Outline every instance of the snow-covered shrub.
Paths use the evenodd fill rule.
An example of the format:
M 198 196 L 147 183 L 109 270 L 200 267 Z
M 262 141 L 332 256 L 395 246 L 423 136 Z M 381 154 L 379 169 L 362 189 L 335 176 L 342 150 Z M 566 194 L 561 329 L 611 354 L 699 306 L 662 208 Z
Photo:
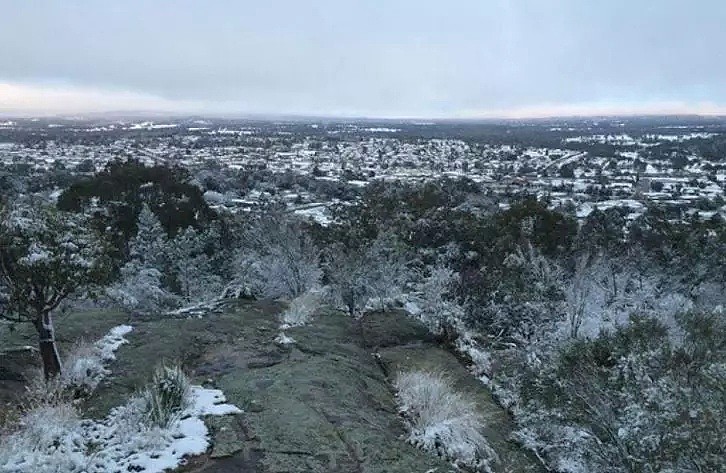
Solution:
M 56 406 L 70 401 L 73 396 L 68 391 L 61 376 L 46 378 L 42 371 L 36 370 L 30 377 L 26 386 L 23 398 L 23 410 L 27 412 L 40 407 L 47 406 Z
M 276 337 L 274 340 L 276 344 L 284 346 L 289 345 L 295 343 L 295 340 L 291 337 L 287 336 L 284 332 L 280 332 Z
M 451 294 L 458 278 L 458 274 L 449 268 L 442 266 L 435 266 L 420 287 L 421 297 L 420 312 L 418 316 L 425 325 L 434 333 L 438 335 L 452 334 L 458 331 L 458 327 L 463 316 L 463 309 L 453 298 Z
M 121 268 L 121 279 L 107 290 L 107 294 L 110 298 L 126 309 L 147 313 L 169 310 L 179 305 L 179 298 L 164 287 L 162 281 L 163 275 L 158 269 L 141 267 L 131 261 Z
M 320 252 L 309 235 L 304 230 L 298 222 L 285 216 L 273 215 L 263 221 L 258 222 L 246 232 L 243 238 L 243 247 L 238 250 L 234 265 L 234 279 L 226 289 L 224 293 L 252 293 L 257 297 L 276 299 L 292 299 L 318 286 L 322 276 L 320 265 Z
M 377 237 L 364 252 L 364 260 L 367 271 L 367 283 L 373 300 L 377 305 L 376 309 L 384 309 L 402 295 L 411 277 L 408 265 L 408 261 L 397 238 L 391 234 L 385 233 Z
M 226 403 L 222 391 L 192 386 L 186 394 L 183 410 L 176 413 L 168 424 L 163 426 L 150 422 L 147 399 L 142 395 L 133 396 L 128 402 L 111 410 L 107 418 L 96 420 L 79 418 L 73 404 L 63 401 L 56 404 L 40 404 L 27 411 L 11 432 L 0 434 L 0 473 L 101 473 L 127 471 L 143 471 L 149 473 L 160 473 L 173 470 L 183 463 L 186 458 L 204 453 L 209 448 L 209 433 L 201 416 L 235 414 L 241 412 L 237 407 Z
M 327 295 L 331 304 L 344 307 L 351 316 L 359 316 L 367 310 L 385 309 L 387 305 L 399 298 L 412 278 L 412 272 L 408 266 L 404 254 L 396 240 L 389 236 L 384 235 L 379 237 L 367 246 L 356 248 L 348 248 L 340 245 L 328 251 L 326 257 L 326 277 L 329 283 L 329 291 Z
M 400 410 L 406 419 L 410 430 L 408 439 L 413 445 L 462 465 L 484 469 L 497 460 L 496 453 L 492 450 L 482 432 L 484 425 L 483 420 L 474 403 L 468 400 L 461 394 L 455 391 L 449 382 L 440 374 L 422 371 L 400 372 L 395 382 Z
M 54 405 L 42 404 L 26 412 L 21 418 L 15 431 L 0 440 L 0 471 L 10 473 L 32 472 L 40 473 L 77 472 L 84 471 L 89 459 L 81 452 L 84 442 L 77 409 L 69 402 L 61 402 Z
M 79 340 L 73 347 L 66 357 L 64 363 L 64 369 L 61 375 L 61 381 L 65 387 L 73 388 L 88 394 L 95 390 L 99 383 L 110 371 L 105 367 L 104 362 L 97 347 L 83 340 Z
M 472 364 L 470 368 L 471 372 L 484 383 L 488 384 L 493 373 L 493 366 L 491 353 L 480 346 L 471 333 L 463 332 L 457 337 L 455 345 L 457 351 L 470 359 Z
M 281 318 L 282 328 L 301 326 L 307 324 L 316 310 L 320 307 L 321 301 L 321 293 L 309 291 L 292 300 L 286 310 L 282 313 Z
M 647 317 L 633 317 L 629 324 L 590 340 L 581 339 L 563 347 L 538 367 L 532 366 L 521 384 L 522 406 L 518 416 L 520 440 L 537 450 L 552 465 L 564 471 L 604 471 L 623 473 L 646 471 L 714 472 L 723 467 L 723 441 L 726 437 L 726 425 L 723 395 L 726 384 L 726 324 L 722 314 L 692 314 L 678 316 L 677 321 L 685 336 L 678 344 L 673 342 L 668 330 L 659 320 Z
M 150 424 L 164 428 L 177 419 L 179 415 L 188 405 L 191 389 L 189 379 L 179 366 L 162 364 L 155 369 L 151 381 L 143 391 L 143 397 L 146 403 L 146 410 Z
M 95 343 L 91 344 L 83 340 L 77 342 L 66 357 L 64 364 L 64 369 L 60 377 L 60 383 L 64 389 L 73 389 L 78 394 L 88 395 L 94 391 L 102 379 L 111 373 L 104 365 L 115 359 L 115 351 L 128 341 L 123 337 L 133 329 L 129 325 L 120 325 L 111 329 L 109 333 Z

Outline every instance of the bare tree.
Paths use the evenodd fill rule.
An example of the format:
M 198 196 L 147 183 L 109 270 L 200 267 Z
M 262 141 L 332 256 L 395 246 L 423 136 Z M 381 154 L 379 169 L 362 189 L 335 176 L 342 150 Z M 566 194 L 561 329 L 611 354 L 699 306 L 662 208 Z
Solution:
M 569 336 L 572 338 L 577 338 L 584 319 L 587 302 L 591 288 L 589 269 L 590 258 L 589 254 L 584 254 L 577 258 L 576 263 L 575 272 L 564 292 L 565 292 L 565 298 L 569 329 Z

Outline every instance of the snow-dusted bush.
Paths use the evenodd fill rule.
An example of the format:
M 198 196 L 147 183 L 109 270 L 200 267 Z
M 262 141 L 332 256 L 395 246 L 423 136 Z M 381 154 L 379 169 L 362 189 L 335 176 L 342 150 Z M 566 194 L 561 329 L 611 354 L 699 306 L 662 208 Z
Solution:
M 463 309 L 453 298 L 451 294 L 458 278 L 458 274 L 449 268 L 442 266 L 435 266 L 421 286 L 421 302 L 418 316 L 425 325 L 434 333 L 440 335 L 457 331 L 463 316 Z
M 223 415 L 239 413 L 239 409 L 232 405 L 224 403 L 225 397 L 221 391 L 192 386 L 190 390 L 186 407 L 165 427 L 149 423 L 146 399 L 141 396 L 134 396 L 125 404 L 113 409 L 107 417 L 100 420 L 80 419 L 72 404 L 40 405 L 28 411 L 13 431 L 0 437 L 0 473 L 103 473 L 119 471 L 143 471 L 147 473 L 160 473 L 175 469 L 188 457 L 204 453 L 209 447 L 208 431 L 201 417 L 207 415 Z
M 120 325 L 111 329 L 109 333 L 95 343 L 91 344 L 83 340 L 78 341 L 66 357 L 64 364 L 64 370 L 60 377 L 60 383 L 64 389 L 73 389 L 84 394 L 89 394 L 94 391 L 102 379 L 111 373 L 106 367 L 107 363 L 115 359 L 115 351 L 122 345 L 129 342 L 123 337 L 133 329 L 129 325 Z
M 89 393 L 96 389 L 99 382 L 110 372 L 105 366 L 96 346 L 85 341 L 81 340 L 76 343 L 66 357 L 64 363 L 64 369 L 61 376 L 61 380 L 65 386 L 71 387 L 87 393 Z
M 726 324 L 722 314 L 692 313 L 676 317 L 684 337 L 675 343 L 667 328 L 657 318 L 633 317 L 629 323 L 612 332 L 604 332 L 592 340 L 581 339 L 563 347 L 537 367 L 532 365 L 521 385 L 522 403 L 518 416 L 520 440 L 538 451 L 553 466 L 563 471 L 605 471 L 623 473 L 646 471 L 715 472 L 723 468 L 723 441 L 726 437 L 723 395 L 726 384 Z
M 284 346 L 289 345 L 295 343 L 295 340 L 291 337 L 287 336 L 284 332 L 280 332 L 276 337 L 274 340 L 276 344 Z
M 312 316 L 320 306 L 321 302 L 321 293 L 309 291 L 292 300 L 287 308 L 281 315 L 281 328 L 285 328 L 305 325 L 309 322 Z
M 145 313 L 150 313 L 169 310 L 179 305 L 179 297 L 164 288 L 162 281 L 162 274 L 158 269 L 141 267 L 130 261 L 121 270 L 121 278 L 119 282 L 110 287 L 106 295 L 128 310 L 133 310 Z
M 143 399 L 150 424 L 159 427 L 166 427 L 176 420 L 180 414 L 189 404 L 191 388 L 187 376 L 179 366 L 162 364 L 155 369 L 151 381 L 143 391 Z
M 396 240 L 389 236 L 384 235 L 379 237 L 367 246 L 356 248 L 340 246 L 330 249 L 326 257 L 326 276 L 329 283 L 328 297 L 333 305 L 344 307 L 351 316 L 359 316 L 367 310 L 385 309 L 387 305 L 398 298 L 405 292 L 408 282 L 413 279 L 413 273 L 407 265 L 406 259 Z
M 481 432 L 484 426 L 483 420 L 474 403 L 468 400 L 461 394 L 455 391 L 449 382 L 440 374 L 422 371 L 400 372 L 395 382 L 400 410 L 407 420 L 409 431 L 408 439 L 413 445 L 462 465 L 485 469 L 498 460 L 496 455 Z
M 4 438 L 0 438 L 0 473 L 22 473 L 26 472 L 41 473 L 76 472 L 85 471 L 89 459 L 80 452 L 84 443 L 77 410 L 70 402 L 62 402 L 54 405 L 48 404 L 40 405 L 26 412 L 21 418 L 15 431 Z
M 296 221 L 278 215 L 257 223 L 246 232 L 243 238 L 243 247 L 238 250 L 234 265 L 234 279 L 225 290 L 226 293 L 251 293 L 255 296 L 276 299 L 292 299 L 318 286 L 322 276 L 320 265 L 320 252 L 310 237 Z

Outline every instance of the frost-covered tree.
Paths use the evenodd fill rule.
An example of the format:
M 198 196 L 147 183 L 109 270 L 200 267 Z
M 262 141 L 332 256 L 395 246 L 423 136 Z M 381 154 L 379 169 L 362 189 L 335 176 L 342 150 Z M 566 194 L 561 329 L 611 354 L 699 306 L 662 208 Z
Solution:
M 389 302 L 402 294 L 407 283 L 412 277 L 404 254 L 397 239 L 393 235 L 384 234 L 378 236 L 365 251 L 364 255 L 368 284 L 371 294 L 380 309 L 384 309 Z
M 458 278 L 458 274 L 446 266 L 438 265 L 431 269 L 430 273 L 421 286 L 420 290 L 422 306 L 420 316 L 423 322 L 436 334 L 447 336 L 452 336 L 463 315 L 463 308 L 451 297 Z
M 221 278 L 214 273 L 211 259 L 206 252 L 206 246 L 211 237 L 208 232 L 198 232 L 190 226 L 170 242 L 169 252 L 171 259 L 171 268 L 174 274 L 176 286 L 180 295 L 188 302 L 203 300 L 219 296 L 222 288 Z
M 364 310 L 372 294 L 371 288 L 369 284 L 369 274 L 364 252 L 359 250 L 352 250 L 339 247 L 328 252 L 326 268 L 326 275 L 333 303 L 340 304 L 345 308 L 350 316 L 357 316 Z
M 144 204 L 139 214 L 137 222 L 137 233 L 130 242 L 129 247 L 130 259 L 137 261 L 144 266 L 153 267 L 162 270 L 168 265 L 169 256 L 168 253 L 168 237 L 159 220 L 147 204 Z
M 126 308 L 146 312 L 152 312 L 172 308 L 178 304 L 177 296 L 168 290 L 170 255 L 169 245 L 167 236 L 158 219 L 148 206 L 144 205 L 138 219 L 137 226 L 137 234 L 131 239 L 129 248 L 130 260 L 121 268 L 119 281 L 108 290 L 108 295 Z
M 299 223 L 284 216 L 273 215 L 262 221 L 258 222 L 245 232 L 242 245 L 237 254 L 234 271 L 237 275 L 226 292 L 251 292 L 260 297 L 292 299 L 319 285 L 322 274 L 320 267 L 320 252 L 312 240 Z M 245 288 L 240 291 L 234 288 Z
M 105 284 L 110 272 L 110 265 L 104 243 L 89 227 L 82 216 L 57 211 L 51 207 L 40 205 L 17 205 L 1 212 L 0 219 L 0 279 L 4 288 L 1 292 L 0 316 L 14 322 L 29 322 L 37 329 L 40 352 L 46 377 L 53 377 L 61 372 L 61 364 L 56 345 L 52 313 L 69 296 L 87 293 Z
M 384 308 L 386 302 L 401 293 L 412 276 L 411 272 L 395 240 L 387 236 L 382 236 L 373 241 L 370 245 L 359 248 L 350 248 L 339 246 L 330 250 L 326 258 L 326 275 L 330 288 L 330 293 L 335 302 L 344 306 L 350 315 L 360 315 L 371 301 L 377 302 L 378 308 Z
M 169 239 L 157 217 L 145 204 L 137 222 L 138 233 L 131 239 L 129 247 L 130 260 L 122 267 L 120 281 L 109 291 L 109 295 L 127 308 L 144 312 L 164 311 L 175 307 L 183 303 L 200 303 L 219 296 L 221 292 L 221 278 L 215 274 L 212 260 L 208 254 L 208 246 L 215 240 L 216 235 L 212 229 L 202 232 L 189 227 L 177 234 L 175 238 Z

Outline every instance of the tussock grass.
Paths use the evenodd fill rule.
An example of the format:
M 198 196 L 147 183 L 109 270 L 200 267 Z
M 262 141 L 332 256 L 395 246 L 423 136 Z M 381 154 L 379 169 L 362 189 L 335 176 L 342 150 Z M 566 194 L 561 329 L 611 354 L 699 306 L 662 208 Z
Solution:
M 491 463 L 497 461 L 497 456 L 482 433 L 484 422 L 474 403 L 455 391 L 448 380 L 442 374 L 423 371 L 400 372 L 395 382 L 400 411 L 405 417 L 409 430 L 408 441 L 413 445 L 447 459 L 457 464 L 477 469 L 481 471 L 488 471 Z

